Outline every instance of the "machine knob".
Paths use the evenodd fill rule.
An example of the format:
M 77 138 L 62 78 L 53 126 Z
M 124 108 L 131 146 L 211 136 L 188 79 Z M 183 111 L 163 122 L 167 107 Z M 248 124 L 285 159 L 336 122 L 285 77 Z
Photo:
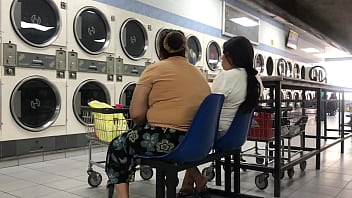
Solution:
M 76 76 L 76 74 L 75 73 L 71 73 L 71 77 L 75 78 Z

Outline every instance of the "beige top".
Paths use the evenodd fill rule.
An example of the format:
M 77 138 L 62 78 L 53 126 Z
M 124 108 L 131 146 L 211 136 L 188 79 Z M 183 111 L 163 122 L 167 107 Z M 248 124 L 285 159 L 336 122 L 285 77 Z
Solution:
M 210 94 L 210 88 L 206 80 L 199 70 L 188 62 L 185 58 L 179 56 L 175 57 L 171 57 L 149 66 L 145 70 L 136 84 L 150 87 L 151 89 L 148 100 L 148 105 L 147 118 L 148 122 L 156 126 L 171 128 L 183 131 L 187 131 L 194 116 L 199 106 L 206 96 Z

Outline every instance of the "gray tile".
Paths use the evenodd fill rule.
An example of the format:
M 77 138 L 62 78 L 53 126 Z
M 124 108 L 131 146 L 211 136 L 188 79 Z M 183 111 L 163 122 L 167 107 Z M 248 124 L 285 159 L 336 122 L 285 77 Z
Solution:
M 18 164 L 18 160 L 16 159 L 12 159 L 14 160 L 1 160 L 0 163 L 0 168 L 4 168 L 9 167 L 16 166 L 20 165 Z
M 52 182 L 45 183 L 44 185 L 48 187 L 54 188 L 60 190 L 65 190 L 67 189 L 76 187 L 85 185 L 86 187 L 86 183 L 77 180 L 69 179 L 71 178 L 66 178 L 64 179 Z
M 21 179 L 17 179 L 15 180 L 11 180 L 7 182 L 1 183 L 0 187 L 0 191 L 6 192 L 10 192 L 16 190 L 18 190 L 32 186 L 35 186 L 36 184 L 29 181 L 19 180 Z
M 352 190 L 349 190 L 345 189 L 343 190 L 338 194 L 336 198 L 351 198 L 352 192 Z
M 43 155 L 39 155 L 41 156 L 36 156 L 25 158 L 21 158 L 17 161 L 19 161 L 19 165 L 28 164 L 37 162 L 41 162 L 45 160 L 44 159 Z
M 323 195 L 318 192 L 313 193 L 307 192 L 297 191 L 288 196 L 288 198 L 309 198 L 313 197 L 326 198 L 334 198 L 334 196 Z
M 41 185 L 35 185 L 33 186 L 32 186 L 18 190 L 12 191 L 9 193 L 15 196 L 22 197 L 30 198 L 34 198 L 42 196 L 42 197 L 47 195 L 49 198 L 51 194 L 60 192 L 61 191 L 51 188 Z
M 70 193 L 62 191 L 61 192 L 53 193 L 49 195 L 46 195 L 40 196 L 37 198 L 82 198 L 82 196 L 77 195 Z
M 17 198 L 17 197 L 7 193 L 0 192 L 0 197 L 3 198 Z
M 52 160 L 57 159 L 61 159 L 66 157 L 66 156 L 65 152 L 58 152 L 60 153 L 56 153 L 46 154 L 44 156 L 44 161 Z

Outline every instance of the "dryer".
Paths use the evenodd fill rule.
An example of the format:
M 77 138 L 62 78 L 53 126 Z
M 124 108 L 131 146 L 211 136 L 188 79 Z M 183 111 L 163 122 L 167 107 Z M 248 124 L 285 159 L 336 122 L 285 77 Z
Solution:
M 151 53 L 153 49 L 150 48 L 151 36 L 151 32 L 155 30 L 158 23 L 155 19 L 132 12 L 118 8 L 115 8 L 115 12 L 120 20 L 116 20 L 116 26 L 118 31 L 115 37 L 120 39 L 116 40 L 116 48 L 115 52 L 117 58 L 122 59 L 123 63 L 125 64 L 143 66 L 149 65 L 151 61 Z
M 66 134 L 66 80 L 63 73 L 58 73 L 55 69 L 58 62 L 65 62 L 65 53 L 62 51 L 61 55 L 57 56 L 26 53 L 21 53 L 16 51 L 17 47 L 15 44 L 7 44 L 3 44 L 3 60 L 4 66 L 2 67 L 1 106 L 1 116 L 3 124 L 2 128 L 7 130 L 2 130 L 1 141 L 20 140 L 34 138 L 54 136 L 62 136 Z M 33 60 L 40 60 L 40 64 L 33 64 Z
M 3 43 L 9 43 L 16 44 L 19 52 L 33 53 L 37 54 L 56 55 L 56 51 L 61 49 L 65 50 L 67 41 L 66 30 L 66 0 L 33 0 L 29 1 L 25 0 L 9 0 L 5 1 L 0 1 L 0 6 L 1 10 L 0 17 L 0 29 L 2 32 L 2 39 Z
M 85 131 L 85 121 L 82 114 L 87 110 L 89 101 L 93 100 L 97 100 L 111 104 L 114 102 L 114 61 L 116 30 L 115 21 L 114 8 L 105 4 L 90 0 L 83 4 L 79 1 L 69 1 L 67 11 L 68 27 L 72 27 L 68 33 L 67 37 L 68 43 L 68 67 L 67 90 L 67 134 L 70 135 L 70 141 L 73 134 L 84 135 Z M 81 145 L 72 145 L 76 147 Z

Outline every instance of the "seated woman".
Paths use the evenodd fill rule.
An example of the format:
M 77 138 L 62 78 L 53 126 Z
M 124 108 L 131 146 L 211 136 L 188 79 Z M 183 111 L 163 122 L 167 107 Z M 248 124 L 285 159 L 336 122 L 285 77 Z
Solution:
M 257 75 L 258 72 L 253 67 L 254 50 L 250 42 L 244 37 L 238 36 L 230 39 L 223 44 L 223 49 L 222 64 L 223 70 L 217 76 L 213 82 L 212 91 L 214 93 L 224 94 L 225 98 L 220 117 L 219 125 L 218 140 L 226 133 L 230 126 L 237 111 L 246 112 L 252 111 L 258 104 L 259 98 L 263 90 L 263 86 L 260 79 Z M 206 197 L 211 197 L 206 192 L 206 182 L 201 186 L 197 185 L 193 191 L 195 181 L 194 178 L 196 178 L 195 173 L 200 172 L 194 170 L 192 174 L 186 174 L 183 181 L 179 197 L 193 197 L 189 192 L 195 191 L 192 193 L 199 197 L 205 198 Z
M 106 165 L 106 172 L 111 182 L 115 185 L 116 197 L 121 198 L 129 198 L 129 182 L 134 181 L 135 168 L 137 164 L 136 157 L 137 154 L 160 155 L 171 152 L 180 142 L 188 129 L 197 110 L 201 103 L 210 93 L 210 88 L 206 80 L 199 70 L 188 62 L 185 57 L 186 43 L 186 39 L 182 31 L 168 30 L 161 35 L 158 45 L 161 58 L 160 62 L 148 66 L 142 74 L 138 82 L 134 91 L 130 108 L 130 115 L 136 125 L 136 127 L 116 138 L 110 143 L 107 154 Z M 194 179 L 197 184 L 203 177 Z

